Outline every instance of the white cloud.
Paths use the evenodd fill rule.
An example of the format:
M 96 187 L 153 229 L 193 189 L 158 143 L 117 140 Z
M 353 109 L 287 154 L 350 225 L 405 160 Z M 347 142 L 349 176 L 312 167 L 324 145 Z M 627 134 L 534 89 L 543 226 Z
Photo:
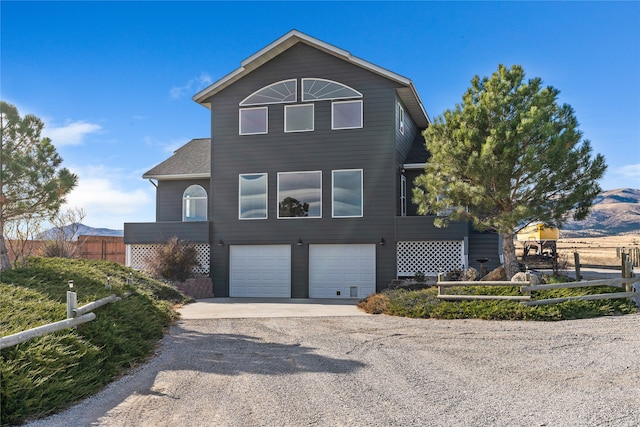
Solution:
M 43 132 L 43 136 L 50 138 L 55 146 L 78 145 L 83 143 L 85 137 L 90 134 L 100 131 L 103 128 L 99 125 L 82 121 L 76 121 L 74 122 L 70 122 L 65 125 L 60 127 L 56 127 L 49 125 L 46 126 Z
M 181 86 L 175 86 L 170 89 L 170 95 L 172 99 L 178 99 L 183 97 L 188 93 L 198 91 L 204 88 L 212 83 L 212 79 L 208 73 L 202 72 L 200 75 L 188 81 L 185 85 Z
M 124 222 L 141 222 L 154 221 L 155 198 L 155 190 L 148 182 L 137 179 L 133 182 L 132 178 L 128 177 L 121 171 L 101 165 L 92 165 L 78 168 L 70 167 L 71 171 L 78 175 L 78 185 L 66 198 L 66 208 L 83 208 L 86 213 L 85 224 L 94 227 L 103 227 L 122 230 Z
M 631 179 L 635 179 L 637 183 L 640 178 L 640 163 L 636 164 L 625 165 L 620 167 L 613 170 L 614 174 L 623 178 Z

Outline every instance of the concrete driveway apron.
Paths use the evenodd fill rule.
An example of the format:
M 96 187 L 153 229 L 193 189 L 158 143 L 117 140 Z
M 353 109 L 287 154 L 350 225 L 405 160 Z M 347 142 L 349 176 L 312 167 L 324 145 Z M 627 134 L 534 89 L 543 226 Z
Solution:
M 215 319 L 245 318 L 307 317 L 365 316 L 369 315 L 356 307 L 357 300 L 317 299 L 288 299 L 266 298 L 214 298 L 198 300 L 194 303 L 186 305 L 177 310 L 181 315 L 182 320 Z

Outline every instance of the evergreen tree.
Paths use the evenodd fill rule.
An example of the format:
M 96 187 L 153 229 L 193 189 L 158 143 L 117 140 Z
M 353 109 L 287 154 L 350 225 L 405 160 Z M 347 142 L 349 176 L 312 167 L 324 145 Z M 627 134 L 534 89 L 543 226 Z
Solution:
M 448 110 L 423 132 L 427 148 L 431 155 L 424 172 L 416 181 L 413 200 L 418 204 L 421 215 L 436 212 L 444 213 L 436 221 L 436 225 L 445 227 L 449 220 L 470 220 L 478 230 L 492 230 L 502 234 L 504 265 L 509 278 L 518 271 L 518 266 L 513 239 L 518 230 L 534 221 L 559 228 L 570 213 L 578 220 L 585 218 L 595 198 L 601 191 L 598 181 L 606 170 L 605 158 L 599 154 L 592 159 L 590 141 L 583 139 L 571 106 L 557 103 L 559 91 L 550 86 L 544 87 L 540 78 L 526 80 L 523 67 L 515 65 L 510 68 L 500 65 L 490 78 L 474 76 L 461 104 L 457 104 L 454 110 Z
M 5 229 L 8 222 L 27 216 L 39 216 L 46 219 L 56 214 L 65 200 L 65 196 L 77 185 L 77 176 L 65 168 L 58 168 L 63 161 L 49 139 L 40 137 L 44 124 L 39 118 L 33 115 L 20 116 L 16 107 L 0 100 L 0 271 L 11 268 L 5 242 Z

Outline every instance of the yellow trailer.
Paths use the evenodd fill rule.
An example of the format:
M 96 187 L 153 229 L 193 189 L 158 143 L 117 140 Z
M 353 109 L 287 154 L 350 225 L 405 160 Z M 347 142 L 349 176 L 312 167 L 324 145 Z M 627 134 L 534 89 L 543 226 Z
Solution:
M 552 227 L 546 227 L 542 224 L 534 224 L 526 227 L 517 233 L 517 241 L 536 241 L 538 242 L 552 240 L 559 240 L 559 229 Z

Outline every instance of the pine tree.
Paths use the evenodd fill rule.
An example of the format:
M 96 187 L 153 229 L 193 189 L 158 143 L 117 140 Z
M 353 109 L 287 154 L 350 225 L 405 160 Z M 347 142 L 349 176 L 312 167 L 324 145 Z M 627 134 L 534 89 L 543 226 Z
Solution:
M 419 213 L 441 212 L 446 214 L 436 220 L 436 225 L 445 226 L 449 220 L 470 220 L 478 230 L 492 230 L 502 234 L 504 265 L 509 278 L 518 271 L 518 266 L 513 239 L 518 230 L 534 221 L 559 228 L 571 213 L 578 220 L 585 218 L 595 198 L 601 191 L 598 181 L 606 170 L 605 158 L 599 154 L 592 158 L 590 142 L 582 138 L 573 109 L 567 104 L 559 105 L 557 100 L 559 91 L 550 86 L 543 87 L 540 77 L 526 80 L 523 67 L 515 65 L 510 68 L 500 65 L 490 78 L 474 76 L 461 104 L 457 104 L 453 111 L 447 110 L 423 133 L 427 148 L 431 155 L 424 172 L 416 181 L 414 200 L 419 206 Z
M 7 223 L 25 216 L 39 216 L 46 219 L 56 214 L 65 201 L 65 196 L 77 185 L 77 176 L 65 168 L 59 168 L 62 160 L 49 138 L 41 138 L 41 134 L 44 124 L 38 117 L 31 115 L 21 117 L 16 107 L 3 101 L 0 105 L 0 271 L 11 268 L 5 242 L 5 228 Z

